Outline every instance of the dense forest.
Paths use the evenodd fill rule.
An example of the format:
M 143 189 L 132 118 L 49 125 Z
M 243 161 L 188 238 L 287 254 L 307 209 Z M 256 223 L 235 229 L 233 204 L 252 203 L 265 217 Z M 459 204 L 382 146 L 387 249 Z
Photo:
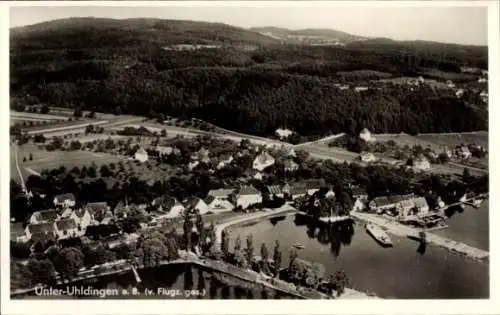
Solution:
M 23 106 L 41 103 L 63 107 L 75 107 L 118 114 L 131 113 L 154 117 L 160 114 L 199 118 L 226 128 L 258 135 L 271 135 L 278 127 L 287 127 L 304 136 L 322 135 L 368 128 L 372 132 L 408 133 L 439 132 L 456 132 L 487 129 L 488 107 L 470 90 L 460 99 L 448 90 L 440 90 L 425 86 L 417 88 L 396 84 L 374 85 L 373 80 L 390 77 L 417 76 L 444 81 L 445 75 L 454 74 L 458 82 L 477 81 L 477 77 L 459 73 L 461 66 L 487 68 L 487 48 L 420 42 L 397 42 L 386 40 L 371 40 L 352 43 L 344 47 L 294 45 L 280 44 L 271 38 L 251 31 L 220 24 L 185 21 L 168 21 L 144 19 L 122 20 L 100 19 L 67 19 L 11 30 L 11 107 L 22 111 Z M 166 45 L 189 44 L 214 45 L 218 47 L 190 50 L 165 50 Z M 369 86 L 368 91 L 356 92 L 353 88 L 342 90 L 337 88 L 338 83 Z

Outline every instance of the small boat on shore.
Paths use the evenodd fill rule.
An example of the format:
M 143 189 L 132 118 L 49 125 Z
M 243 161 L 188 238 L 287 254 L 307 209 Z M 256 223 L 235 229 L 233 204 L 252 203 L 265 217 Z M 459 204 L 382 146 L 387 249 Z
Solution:
M 297 249 L 304 249 L 305 247 L 305 246 L 299 243 L 295 243 L 291 245 L 293 246 L 292 247 L 296 248 Z
M 369 223 L 366 225 L 366 229 L 368 233 L 369 234 L 378 242 L 382 245 L 388 247 L 393 246 L 393 242 L 392 241 L 385 231 L 380 227 L 374 224 Z

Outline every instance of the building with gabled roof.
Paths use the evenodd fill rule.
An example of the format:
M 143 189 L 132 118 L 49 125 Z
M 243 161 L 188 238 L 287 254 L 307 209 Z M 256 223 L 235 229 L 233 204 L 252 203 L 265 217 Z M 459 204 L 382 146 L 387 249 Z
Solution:
M 61 239 L 79 236 L 79 235 L 83 234 L 81 229 L 78 229 L 76 223 L 73 219 L 69 218 L 71 219 L 64 219 L 56 221 L 55 224 L 57 236 Z
M 284 196 L 283 187 L 279 185 L 268 185 L 270 186 L 266 186 L 266 191 L 269 195 L 271 198 L 272 199 L 274 195 L 275 196 L 279 198 L 283 198 Z
M 44 210 L 40 211 L 34 212 L 30 218 L 29 223 L 34 224 L 36 224 L 48 222 L 54 222 L 59 217 L 57 211 L 55 210 Z
M 412 199 L 416 196 L 413 194 L 408 194 L 406 195 L 383 196 L 381 196 L 377 197 L 370 201 L 369 204 L 370 209 L 378 211 L 382 211 L 390 209 L 395 208 L 403 201 Z
M 134 159 L 141 162 L 142 163 L 147 162 L 149 158 L 148 154 L 144 148 L 140 147 L 141 148 L 138 148 L 134 155 Z
M 246 209 L 251 206 L 257 204 L 262 203 L 262 196 L 260 192 L 254 187 L 250 185 L 246 186 L 242 186 L 233 196 L 232 201 L 233 204 L 242 209 Z
M 31 239 L 32 235 L 35 234 L 43 234 L 54 233 L 56 232 L 54 224 L 54 222 L 47 222 L 43 223 L 33 224 L 28 224 L 25 229 L 25 234 L 27 239 Z
M 268 167 L 274 165 L 275 161 L 274 157 L 269 154 L 268 152 L 264 151 L 256 157 L 253 162 L 253 169 L 254 169 L 261 172 Z
M 192 196 L 185 199 L 182 203 L 183 205 L 186 210 L 197 210 L 201 215 L 206 214 L 209 210 L 208 205 L 202 199 L 197 197 Z
M 234 205 L 232 204 L 230 200 L 230 195 L 226 198 L 222 198 L 216 197 L 213 195 L 207 195 L 207 196 L 204 201 L 207 205 L 210 211 L 217 212 L 227 211 L 231 211 L 234 209 Z
M 74 195 L 75 194 L 69 193 L 64 193 L 66 194 L 62 194 L 55 196 L 53 202 L 55 207 L 74 207 L 76 204 L 76 199 Z

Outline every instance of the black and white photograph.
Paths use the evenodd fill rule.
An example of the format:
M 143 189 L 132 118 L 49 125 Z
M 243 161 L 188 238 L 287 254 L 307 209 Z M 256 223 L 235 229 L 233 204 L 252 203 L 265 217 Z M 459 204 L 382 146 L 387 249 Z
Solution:
M 308 5 L 304 2 L 190 4 L 188 0 L 171 5 L 67 2 L 63 5 L 38 3 L 8 5 L 8 79 L 10 172 L 3 170 L 9 196 L 1 226 L 11 237 L 1 265 L 10 267 L 10 278 L 6 273 L 11 303 L 23 300 L 291 300 L 409 300 L 490 300 L 490 230 L 496 225 L 490 216 L 489 187 L 489 113 L 491 61 L 488 21 L 496 1 L 433 5 L 392 1 L 393 5 L 375 5 L 365 2 L 340 6 L 328 1 Z

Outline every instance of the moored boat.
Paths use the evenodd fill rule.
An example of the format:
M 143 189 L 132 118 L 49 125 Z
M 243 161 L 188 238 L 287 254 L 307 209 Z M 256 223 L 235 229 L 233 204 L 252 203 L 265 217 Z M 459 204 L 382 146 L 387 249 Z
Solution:
M 393 242 L 392 241 L 385 231 L 380 227 L 374 224 L 368 223 L 366 227 L 367 232 L 378 242 L 384 246 L 393 246 Z

